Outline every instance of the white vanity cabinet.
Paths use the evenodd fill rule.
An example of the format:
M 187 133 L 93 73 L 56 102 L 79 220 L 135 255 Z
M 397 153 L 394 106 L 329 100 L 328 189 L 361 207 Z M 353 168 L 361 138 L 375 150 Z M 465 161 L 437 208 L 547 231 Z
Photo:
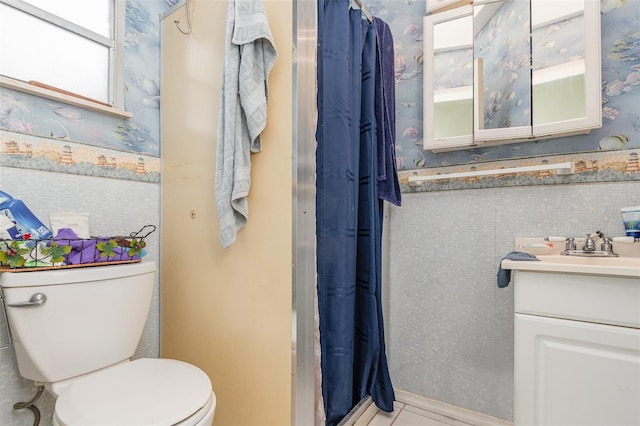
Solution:
M 513 262 L 512 264 L 530 264 L 539 270 L 514 269 L 513 281 L 515 296 L 515 425 L 640 425 L 640 276 L 608 275 L 597 269 L 592 273 L 567 272 L 554 264 L 555 271 L 544 271 L 544 262 Z

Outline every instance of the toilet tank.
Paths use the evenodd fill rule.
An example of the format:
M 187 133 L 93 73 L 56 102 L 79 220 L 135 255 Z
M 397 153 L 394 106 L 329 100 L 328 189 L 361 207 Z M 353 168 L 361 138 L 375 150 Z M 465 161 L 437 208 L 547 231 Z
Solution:
M 154 286 L 155 262 L 145 262 L 105 266 L 36 271 L 0 273 L 0 286 L 2 290 L 6 312 L 13 339 L 20 374 L 24 377 L 38 382 L 53 383 L 97 370 L 130 358 L 135 352 L 148 316 Z M 46 296 L 46 302 L 40 306 L 26 307 L 13 307 L 9 305 L 28 301 L 38 292 Z

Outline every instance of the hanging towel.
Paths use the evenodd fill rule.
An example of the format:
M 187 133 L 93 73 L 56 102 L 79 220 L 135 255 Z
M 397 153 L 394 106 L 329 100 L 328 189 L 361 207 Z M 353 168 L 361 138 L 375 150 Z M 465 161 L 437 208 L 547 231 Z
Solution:
M 277 57 L 277 53 L 262 0 L 228 0 L 223 79 L 219 116 L 216 167 L 216 203 L 220 226 L 220 240 L 223 247 L 228 248 L 236 239 L 237 234 L 245 225 L 248 219 L 248 196 L 251 182 L 250 167 L 250 154 L 260 152 L 262 148 L 260 135 L 265 127 L 267 115 L 268 77 Z
M 377 35 L 375 105 L 377 129 L 378 173 L 378 195 L 380 199 L 385 200 L 397 206 L 401 206 L 401 193 L 398 179 L 395 148 L 396 142 L 395 83 L 394 58 L 394 44 L 391 31 L 387 23 L 376 16 L 375 20 Z
M 540 261 L 537 257 L 528 253 L 523 252 L 513 251 L 504 256 L 502 260 L 525 261 Z M 497 274 L 497 285 L 500 289 L 508 286 L 510 282 L 511 278 L 511 270 L 502 268 L 502 262 L 501 260 Z

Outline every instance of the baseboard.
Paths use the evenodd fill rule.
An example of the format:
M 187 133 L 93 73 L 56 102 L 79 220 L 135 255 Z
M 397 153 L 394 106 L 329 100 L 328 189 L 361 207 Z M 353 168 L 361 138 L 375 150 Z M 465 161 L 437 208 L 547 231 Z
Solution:
M 439 401 L 398 389 L 394 389 L 397 402 L 405 403 L 418 408 L 433 412 L 465 422 L 477 426 L 513 426 L 513 423 L 506 420 Z

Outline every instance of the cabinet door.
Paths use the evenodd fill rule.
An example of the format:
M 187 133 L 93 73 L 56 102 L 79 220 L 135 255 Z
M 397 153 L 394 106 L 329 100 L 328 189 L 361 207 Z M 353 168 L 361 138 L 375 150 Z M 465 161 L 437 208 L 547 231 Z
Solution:
M 471 6 L 466 6 L 424 17 L 424 119 L 423 142 L 424 148 L 435 151 L 457 149 L 471 146 L 473 142 L 472 132 L 473 122 L 473 38 L 472 31 L 473 27 Z
M 530 4 L 529 0 L 483 0 L 474 2 L 474 141 L 490 141 L 528 138 L 532 135 L 531 96 L 531 65 Z
M 640 425 L 640 329 L 628 328 L 520 314 L 515 314 L 515 425 L 578 425 L 582 426 L 623 425 Z
M 595 0 L 531 0 L 532 54 L 532 120 L 534 137 L 543 137 L 555 134 L 567 134 L 584 132 L 601 126 L 601 101 L 600 2 Z

